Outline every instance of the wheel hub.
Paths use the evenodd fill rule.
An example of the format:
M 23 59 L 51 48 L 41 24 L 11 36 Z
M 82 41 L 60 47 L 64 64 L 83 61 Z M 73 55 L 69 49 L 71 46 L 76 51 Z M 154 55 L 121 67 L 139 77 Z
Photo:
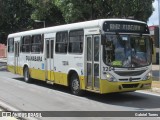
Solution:
M 77 80 L 73 80 L 72 85 L 72 86 L 74 90 L 78 90 L 79 88 L 79 84 Z

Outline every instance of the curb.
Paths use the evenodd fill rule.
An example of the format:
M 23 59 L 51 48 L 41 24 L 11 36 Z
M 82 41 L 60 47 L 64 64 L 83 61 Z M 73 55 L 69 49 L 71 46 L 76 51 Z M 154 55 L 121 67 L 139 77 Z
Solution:
M 151 91 L 158 93 L 160 93 L 160 88 L 152 88 Z
M 9 112 L 16 111 L 22 111 L 15 108 L 14 107 L 9 105 L 9 104 L 6 103 L 1 100 L 0 101 L 0 111 L 8 112 L 9 110 Z M 39 120 L 38 119 L 38 118 L 24 117 L 26 118 L 22 117 L 17 117 L 19 118 L 11 117 L 2 117 L 2 120 Z M 1 117 L 0 119 L 1 120 Z M 5 119 L 3 119 L 3 118 L 4 118 Z
M 150 88 L 152 89 L 142 90 L 143 91 L 153 93 L 160 95 L 160 88 Z
M 0 102 L 0 111 L 4 112 L 11 111 L 16 111 L 18 110 L 14 108 L 1 101 Z M 7 117 L 2 117 L 2 120 L 19 120 L 21 119 L 13 117 L 9 117 L 5 116 Z M 0 119 L 1 120 L 1 117 Z M 22 118 L 22 120 L 23 120 L 23 119 Z

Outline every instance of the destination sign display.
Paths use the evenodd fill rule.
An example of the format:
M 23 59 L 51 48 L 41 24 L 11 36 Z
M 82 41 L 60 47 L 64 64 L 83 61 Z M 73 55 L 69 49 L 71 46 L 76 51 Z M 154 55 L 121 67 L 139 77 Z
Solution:
M 132 33 L 136 33 L 149 34 L 149 30 L 147 24 L 134 22 L 124 21 L 107 21 L 105 22 L 104 22 L 103 26 L 103 30 L 106 32 L 119 32 Z

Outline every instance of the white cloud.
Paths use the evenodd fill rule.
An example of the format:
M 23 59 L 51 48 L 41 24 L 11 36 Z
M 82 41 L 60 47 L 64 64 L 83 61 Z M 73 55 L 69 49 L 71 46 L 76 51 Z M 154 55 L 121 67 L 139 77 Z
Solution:
M 158 0 L 155 0 L 152 5 L 153 5 L 154 9 L 155 9 L 148 21 L 147 23 L 149 26 L 154 25 L 158 25 L 159 23 L 158 10 Z M 160 2 L 160 1 L 159 0 L 159 2 Z

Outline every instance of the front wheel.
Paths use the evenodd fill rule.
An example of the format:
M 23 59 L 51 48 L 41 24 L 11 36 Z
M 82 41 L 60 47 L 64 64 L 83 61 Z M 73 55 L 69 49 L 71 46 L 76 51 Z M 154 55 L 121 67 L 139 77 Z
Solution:
M 32 81 L 31 80 L 28 67 L 25 67 L 24 70 L 24 81 L 28 83 Z
M 71 84 L 70 85 L 72 94 L 77 95 L 78 95 L 78 96 L 83 94 L 83 92 L 80 88 L 80 82 L 78 76 L 75 74 L 74 73 L 71 77 Z

